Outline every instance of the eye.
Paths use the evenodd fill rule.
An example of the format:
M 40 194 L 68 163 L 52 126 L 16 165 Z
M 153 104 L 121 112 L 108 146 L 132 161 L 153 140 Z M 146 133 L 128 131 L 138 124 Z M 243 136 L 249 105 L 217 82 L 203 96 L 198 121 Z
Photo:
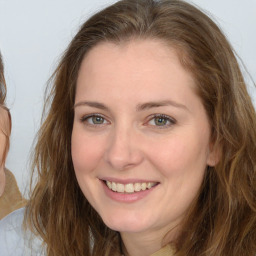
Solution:
M 95 126 L 99 125 L 103 125 L 108 123 L 108 122 L 103 116 L 96 114 L 92 114 L 94 115 L 88 115 L 81 118 L 81 120 L 82 122 L 87 124 L 88 125 L 94 125 L 92 126 L 97 125 Z
M 176 120 L 168 116 L 161 114 L 156 114 L 158 115 L 154 115 L 153 118 L 150 119 L 148 123 L 151 126 L 157 126 L 163 128 L 168 127 L 176 123 Z

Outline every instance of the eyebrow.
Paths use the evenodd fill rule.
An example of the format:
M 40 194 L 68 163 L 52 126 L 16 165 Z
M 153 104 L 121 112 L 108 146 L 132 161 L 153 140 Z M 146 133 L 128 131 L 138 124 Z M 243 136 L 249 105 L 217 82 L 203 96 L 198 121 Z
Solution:
M 75 108 L 79 106 L 85 106 L 83 105 L 87 106 L 100 109 L 103 110 L 109 110 L 108 107 L 103 104 L 98 102 L 82 101 L 77 103 L 74 105 L 74 109 Z
M 181 108 L 187 110 L 188 110 L 186 106 L 184 105 L 171 100 L 167 100 L 163 101 L 149 102 L 147 103 L 139 104 L 136 108 L 137 111 L 141 111 L 153 108 L 161 107 L 166 106 L 172 106 L 177 108 Z
M 147 110 L 152 108 L 156 108 L 166 106 L 172 106 L 177 108 L 181 108 L 185 110 L 188 110 L 188 108 L 184 105 L 171 100 L 166 100 L 164 101 L 159 101 L 149 102 L 141 104 L 138 104 L 136 107 L 136 111 L 140 112 L 141 111 Z M 75 104 L 74 107 L 75 108 L 79 106 L 87 106 L 100 109 L 103 110 L 109 111 L 109 108 L 105 105 L 101 103 L 97 102 L 86 101 L 82 101 Z

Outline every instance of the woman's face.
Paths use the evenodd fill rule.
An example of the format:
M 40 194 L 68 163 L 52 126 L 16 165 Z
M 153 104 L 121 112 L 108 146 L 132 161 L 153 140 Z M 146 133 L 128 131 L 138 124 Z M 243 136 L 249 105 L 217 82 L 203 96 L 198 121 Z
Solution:
M 81 66 L 78 77 L 75 101 L 75 113 L 72 136 L 72 158 L 77 179 L 83 193 L 90 203 L 100 215 L 107 226 L 114 230 L 122 232 L 159 232 L 164 234 L 169 230 L 179 224 L 191 203 L 196 196 L 201 185 L 207 165 L 214 165 L 214 155 L 210 148 L 210 128 L 206 113 L 200 98 L 195 94 L 195 84 L 192 75 L 181 66 L 175 50 L 158 41 L 148 40 L 141 40 L 118 45 L 110 43 L 103 43 L 94 47 L 84 59 Z

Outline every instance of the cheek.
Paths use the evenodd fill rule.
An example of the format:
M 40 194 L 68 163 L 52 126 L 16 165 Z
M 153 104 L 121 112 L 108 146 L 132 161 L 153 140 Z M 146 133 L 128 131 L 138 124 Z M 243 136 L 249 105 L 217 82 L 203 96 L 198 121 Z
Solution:
M 101 161 L 104 155 L 105 144 L 105 140 L 104 136 L 91 136 L 86 133 L 79 127 L 74 126 L 71 139 L 71 152 L 74 168 L 76 173 L 89 173 L 95 170 L 97 166 Z
M 96 138 L 91 138 L 87 136 L 81 135 L 77 132 L 73 131 L 72 135 L 71 146 L 71 151 L 74 168 L 76 173 L 81 172 L 85 173 L 93 171 L 96 166 L 99 162 L 101 157 L 102 157 L 103 152 L 102 148 L 103 148 L 101 140 L 97 140 Z
M 158 143 L 154 147 L 150 147 L 151 151 L 150 153 L 152 157 L 151 158 L 154 163 L 163 174 L 165 176 L 179 176 L 195 174 L 196 172 L 201 175 L 204 171 L 206 166 L 207 156 L 207 147 L 205 142 L 200 140 L 199 137 L 196 140 L 192 135 L 190 136 L 174 137 L 170 140 L 166 140 L 161 147 Z
M 93 139 L 87 136 L 85 136 L 83 132 L 78 132 L 77 130 L 73 130 L 72 134 L 71 143 L 71 151 L 72 159 L 76 177 L 80 187 L 83 193 L 92 206 L 94 206 L 95 198 L 98 192 L 95 188 L 95 181 L 97 181 L 95 170 L 99 163 L 102 156 L 102 146 L 97 139 Z

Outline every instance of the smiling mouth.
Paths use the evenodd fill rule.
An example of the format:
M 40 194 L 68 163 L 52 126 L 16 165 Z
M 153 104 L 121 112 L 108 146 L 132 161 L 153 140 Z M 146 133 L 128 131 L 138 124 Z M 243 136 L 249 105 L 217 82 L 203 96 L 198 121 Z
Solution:
M 136 183 L 132 183 L 124 184 L 111 181 L 104 181 L 108 188 L 113 191 L 119 193 L 133 193 L 148 190 L 158 185 L 160 183 L 156 182 L 148 182 Z

